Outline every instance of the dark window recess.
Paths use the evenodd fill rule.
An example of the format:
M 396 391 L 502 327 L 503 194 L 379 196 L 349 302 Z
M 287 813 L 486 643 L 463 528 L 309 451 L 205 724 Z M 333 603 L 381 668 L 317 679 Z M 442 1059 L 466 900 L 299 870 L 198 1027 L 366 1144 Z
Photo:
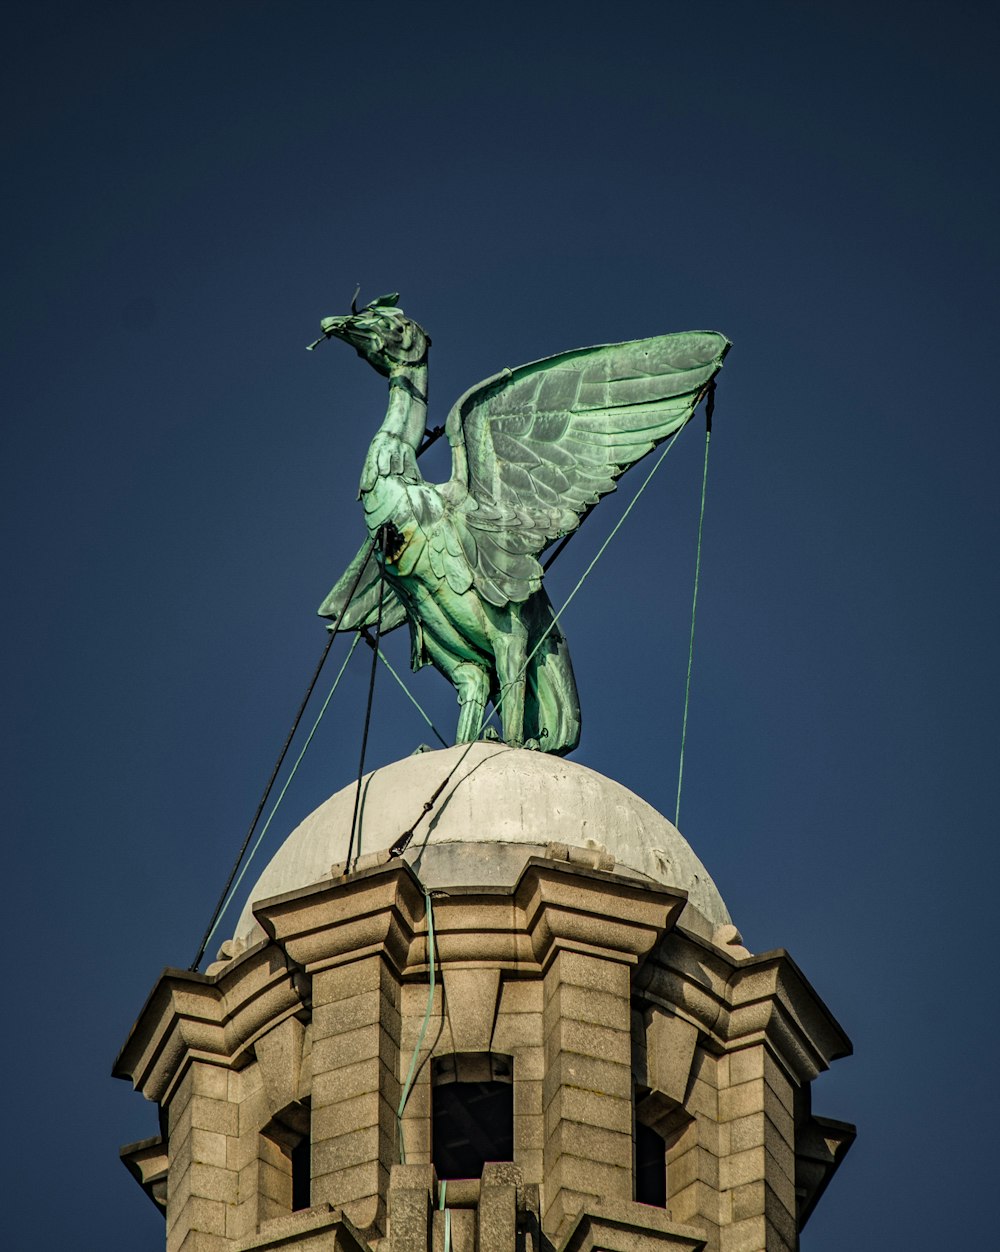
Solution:
M 433 1088 L 433 1162 L 439 1179 L 480 1178 L 485 1161 L 513 1161 L 513 1087 L 510 1081 L 452 1081 L 435 1084 Z
M 311 1207 L 311 1176 L 310 1139 L 308 1135 L 301 1139 L 289 1152 L 291 1168 L 292 1194 L 292 1210 L 297 1211 Z
M 664 1139 L 654 1130 L 637 1121 L 635 1143 L 635 1199 L 639 1202 L 659 1207 L 666 1207 L 666 1147 Z

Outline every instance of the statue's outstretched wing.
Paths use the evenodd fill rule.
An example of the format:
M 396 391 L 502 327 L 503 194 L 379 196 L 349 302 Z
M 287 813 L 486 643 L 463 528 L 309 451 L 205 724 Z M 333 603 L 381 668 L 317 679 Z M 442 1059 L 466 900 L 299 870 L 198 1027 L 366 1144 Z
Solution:
M 461 516 L 462 545 L 480 595 L 497 605 L 523 601 L 541 585 L 542 571 L 538 558 L 549 543 L 571 533 L 598 499 L 614 490 L 619 476 L 689 420 L 729 349 L 729 340 L 715 331 L 681 333 L 572 351 L 505 371 L 471 389 L 454 405 L 445 423 L 452 448 L 453 472 L 449 490 L 456 520 Z
M 366 541 L 339 580 L 318 609 L 318 615 L 332 619 L 336 623 L 357 580 L 357 586 L 340 626 L 342 630 L 360 629 L 365 626 L 374 627 L 377 621 L 380 575 L 379 566 L 374 556 L 371 540 Z M 403 604 L 387 582 L 383 591 L 381 629 L 383 634 L 401 625 L 407 620 Z

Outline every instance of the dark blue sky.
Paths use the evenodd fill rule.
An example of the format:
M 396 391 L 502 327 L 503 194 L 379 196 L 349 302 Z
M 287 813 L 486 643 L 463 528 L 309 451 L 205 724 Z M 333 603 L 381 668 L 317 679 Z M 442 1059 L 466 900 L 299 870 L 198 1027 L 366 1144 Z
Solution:
M 815 1084 L 816 1111 L 859 1123 L 859 1141 L 805 1231 L 805 1252 L 988 1245 L 993 1238 L 996 996 L 978 966 L 993 951 L 996 878 L 996 562 L 997 20 L 990 4 L 585 4 L 89 3 L 15 4 L 5 15 L 5 472 L 9 951 L 8 1146 L 15 1154 L 8 1245 L 154 1252 L 163 1224 L 116 1159 L 119 1144 L 155 1133 L 155 1111 L 107 1071 L 161 966 L 189 963 L 325 636 L 313 611 L 362 539 L 356 477 L 384 404 L 384 382 L 340 344 L 305 354 L 322 315 L 344 311 L 357 280 L 368 298 L 390 289 L 430 332 L 433 419 L 467 386 L 504 366 L 585 344 L 707 327 L 735 341 L 720 382 L 710 474 L 698 636 L 681 827 L 714 876 L 752 950 L 786 946 L 854 1040 L 857 1054 Z M 666 813 L 673 813 L 701 457 L 700 424 L 686 434 L 564 620 L 585 708 L 580 761 L 624 782 Z M 260 855 L 356 769 L 367 672 L 358 658 Z M 380 676 L 368 761 L 385 764 L 428 736 L 390 679 Z M 569 590 L 638 483 L 626 479 L 552 571 L 553 599 Z M 442 729 L 454 728 L 452 692 L 427 670 L 412 685 Z M 407 641 L 397 634 L 389 651 L 404 666 Z M 447 477 L 443 454 L 425 472 Z

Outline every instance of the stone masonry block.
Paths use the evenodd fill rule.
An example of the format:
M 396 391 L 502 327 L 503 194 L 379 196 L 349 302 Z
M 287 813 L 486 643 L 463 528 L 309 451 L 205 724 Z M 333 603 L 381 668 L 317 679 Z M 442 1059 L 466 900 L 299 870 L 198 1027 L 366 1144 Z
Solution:
M 521 979 L 505 978 L 501 985 L 500 1006 L 500 1014 L 513 1015 L 525 1013 L 541 1013 L 544 1003 L 544 991 L 541 979 Z
M 388 1244 L 389 1252 L 428 1252 L 430 1227 L 430 1196 L 426 1189 L 397 1189 L 391 1186 L 389 1193 Z
M 764 1215 L 781 1234 L 786 1243 L 793 1243 L 797 1236 L 797 1224 L 795 1216 L 765 1183 L 755 1183 L 734 1189 L 727 1194 L 730 1206 L 730 1223 L 736 1223 L 750 1217 Z
M 479 1200 L 477 1252 L 514 1252 L 517 1241 L 517 1186 L 513 1183 L 489 1184 L 484 1177 Z
M 498 1015 L 489 1047 L 492 1052 L 516 1055 L 520 1049 L 527 1047 L 539 1047 L 542 1043 L 543 1016 L 541 1012 L 535 1013 L 522 1012 L 514 1014 L 502 1013 Z
M 794 1246 L 788 1243 L 774 1225 L 763 1216 L 757 1216 L 723 1227 L 720 1232 L 720 1252 L 784 1252 Z
M 545 1142 L 545 1120 L 541 1115 L 527 1116 L 515 1116 L 513 1126 L 515 1150 L 515 1155 L 519 1157 L 522 1151 L 532 1149 L 543 1149 Z
M 564 1018 L 557 1020 L 548 1031 L 545 1042 L 545 1052 L 547 1065 L 551 1066 L 559 1056 L 574 1053 L 617 1063 L 631 1068 L 631 1035 L 627 1028 L 628 1020 L 626 1016 L 624 1029 L 610 1028 Z
M 790 1211 L 794 1210 L 795 1202 L 794 1183 L 779 1165 L 773 1156 L 762 1147 L 724 1157 L 720 1160 L 719 1181 L 721 1189 L 726 1191 L 755 1182 L 763 1182 L 772 1189 Z
M 193 1163 L 207 1164 L 223 1169 L 228 1168 L 228 1152 L 227 1147 L 230 1137 L 225 1134 L 196 1127 L 192 1127 L 179 1143 L 170 1142 L 170 1151 L 171 1173 L 176 1169 L 183 1170 Z
M 778 1126 L 792 1116 L 765 1081 L 755 1080 L 718 1091 L 718 1116 L 720 1121 L 730 1121 L 755 1113 L 767 1113 Z
M 630 1171 L 632 1165 L 633 1149 L 631 1133 L 624 1133 L 592 1126 L 560 1120 L 547 1137 L 545 1147 L 551 1159 L 577 1156 Z
M 445 969 L 444 976 L 446 1013 L 451 1031 L 454 1050 L 458 1052 L 489 1051 L 497 1009 L 500 978 L 500 970 L 493 968 L 452 968 Z
M 542 1149 L 519 1149 L 518 1156 L 518 1164 L 522 1171 L 526 1184 L 541 1185 L 544 1175 L 544 1154 Z
M 226 1237 L 229 1241 L 246 1239 L 256 1231 L 259 1222 L 264 1219 L 259 1213 L 256 1195 L 227 1209 Z
M 562 1237 L 568 1230 L 576 1216 L 587 1206 L 594 1203 L 593 1195 L 567 1186 L 559 1189 L 545 1208 L 542 1221 L 543 1230 L 553 1245 L 558 1247 L 562 1242 Z
M 728 1074 L 728 1058 L 724 1056 L 717 1056 L 698 1045 L 695 1050 L 691 1066 L 691 1077 L 701 1081 L 716 1089 L 729 1085 Z
M 365 1026 L 381 1022 L 392 1034 L 399 1035 L 400 1013 L 394 996 L 379 988 L 317 1006 L 313 1012 L 313 1034 L 316 1039 L 344 1033 Z
M 315 1143 L 363 1128 L 378 1125 L 386 1115 L 394 1116 L 394 1112 L 388 1109 L 380 1091 L 371 1091 L 355 1097 L 321 1107 L 312 1113 L 311 1136 Z
M 696 1079 L 690 1083 L 687 1099 L 683 1103 L 689 1114 L 713 1121 L 719 1120 L 719 1101 L 720 1093 L 711 1085 L 700 1079 Z
M 186 1174 L 188 1188 L 191 1195 L 221 1201 L 227 1204 L 235 1204 L 238 1199 L 238 1175 L 227 1169 L 220 1169 L 194 1163 Z
M 668 1196 L 672 1197 L 676 1191 L 682 1190 L 697 1180 L 714 1190 L 718 1190 L 720 1173 L 718 1157 L 698 1145 L 691 1148 L 678 1158 L 669 1160 L 667 1170 Z
M 168 1109 L 168 1118 L 178 1118 L 192 1097 L 198 1095 L 211 1099 L 224 1101 L 228 1100 L 230 1071 L 220 1066 L 200 1061 L 189 1066 L 184 1076 L 170 1097 Z
M 173 1224 L 168 1228 L 167 1235 L 168 1252 L 179 1247 L 189 1232 L 196 1231 L 204 1233 L 225 1236 L 226 1228 L 226 1213 L 227 1205 L 222 1201 L 192 1196 L 186 1201 Z
M 627 994 L 580 986 L 570 983 L 561 983 L 549 1000 L 547 1018 L 555 1014 L 562 1018 L 620 1030 L 629 1030 L 629 1003 Z
M 191 1230 L 177 1247 L 176 1252 L 230 1252 L 230 1244 L 224 1235 L 210 1234 L 196 1230 Z
M 543 1047 L 523 1047 L 514 1051 L 514 1075 L 515 1081 L 539 1081 L 544 1078 L 546 1066 Z
M 546 1195 L 555 1188 L 564 1188 L 586 1194 L 592 1198 L 632 1199 L 632 1175 L 630 1166 L 620 1166 L 602 1161 L 563 1153 L 553 1165 L 546 1168 Z
M 315 1074 L 313 1080 L 313 1109 L 345 1101 L 366 1093 L 380 1090 L 384 1074 L 388 1080 L 395 1081 L 395 1076 L 377 1056 L 334 1070 Z
M 765 1049 L 761 1044 L 739 1049 L 728 1054 L 729 1075 L 727 1085 L 737 1086 L 745 1082 L 764 1078 L 764 1061 Z
M 432 1087 L 429 1074 L 429 1066 L 424 1066 L 422 1072 L 418 1076 L 409 1091 L 403 1115 L 404 1119 L 421 1118 L 426 1118 L 430 1116 L 432 1107 Z M 407 1068 L 410 1062 L 406 1060 Z
M 688 1088 L 698 1035 L 697 1027 L 677 1016 L 654 1009 L 646 1025 L 646 1064 L 649 1086 L 679 1105 L 684 1103 Z M 706 1066 L 699 1069 L 704 1072 Z
M 376 955 L 329 969 L 316 972 L 312 979 L 312 1000 L 314 1008 L 336 1001 L 350 998 L 367 991 L 380 991 L 387 983 L 388 970 L 384 969 L 382 958 Z
M 630 966 L 589 954 L 563 950 L 559 952 L 547 971 L 544 979 L 546 1012 L 552 996 L 563 986 L 575 986 L 609 993 L 623 998 L 627 1001 L 630 994 Z
M 548 1071 L 543 1082 L 543 1101 L 546 1109 L 560 1087 L 571 1086 L 603 1095 L 631 1101 L 632 1093 L 632 1078 L 630 1065 L 617 1063 L 575 1054 L 562 1055 Z
M 794 1092 L 792 1084 L 784 1070 L 777 1063 L 769 1053 L 765 1052 L 763 1057 L 764 1071 L 764 1079 L 769 1089 L 784 1106 L 789 1113 L 794 1115 Z
M 475 1225 L 476 1213 L 472 1210 L 451 1209 L 450 1214 L 450 1245 L 453 1252 L 475 1252 Z M 433 1215 L 433 1229 L 432 1244 L 433 1252 L 444 1252 L 446 1218 L 444 1212 L 436 1211 Z
M 623 1097 L 615 1097 L 575 1087 L 563 1086 L 558 1088 L 545 1110 L 546 1134 L 551 1134 L 557 1123 L 563 1121 L 597 1127 L 632 1135 L 632 1115 L 631 1102 Z
M 292 1183 L 290 1169 L 277 1168 L 266 1162 L 260 1162 L 257 1173 L 257 1190 L 260 1197 L 270 1199 L 281 1213 L 291 1211 L 292 1191 Z
M 681 1187 L 669 1190 L 667 1211 L 673 1220 L 680 1222 L 695 1222 L 702 1218 L 704 1214 L 702 1194 L 706 1184 L 696 1179 Z
M 380 1025 L 376 1023 L 342 1033 L 314 1039 L 312 1051 L 312 1060 L 314 1076 L 344 1067 L 359 1061 L 382 1056 L 394 1046 Z
M 534 1115 L 541 1115 L 544 1109 L 543 1100 L 543 1083 L 539 1080 L 523 1080 L 518 1077 L 515 1064 L 515 1080 L 513 1084 L 513 1110 L 515 1116 Z
M 375 1125 L 318 1142 L 314 1139 L 312 1145 L 312 1169 L 314 1175 L 338 1173 L 357 1165 L 369 1162 L 379 1162 L 380 1128 Z
M 388 1182 L 388 1172 L 378 1160 L 370 1160 L 344 1169 L 339 1169 L 327 1174 L 317 1175 L 314 1170 L 314 1202 L 327 1202 L 336 1207 L 347 1204 L 352 1201 L 375 1195 L 385 1195 Z
M 254 1068 L 259 1075 L 266 1094 L 269 1111 L 274 1115 L 297 1099 L 306 1030 L 304 1025 L 293 1016 L 285 1019 L 257 1040 L 254 1047 L 257 1063 Z

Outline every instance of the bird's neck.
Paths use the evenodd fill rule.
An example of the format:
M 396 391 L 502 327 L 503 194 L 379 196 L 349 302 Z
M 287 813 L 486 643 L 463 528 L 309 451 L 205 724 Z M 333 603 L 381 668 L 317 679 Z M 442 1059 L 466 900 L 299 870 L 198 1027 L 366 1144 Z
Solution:
M 415 451 L 422 439 L 426 425 L 427 405 L 428 365 L 424 362 L 416 365 L 394 365 L 391 370 L 389 384 L 389 400 L 386 415 L 381 427 L 381 432 L 396 436 Z

